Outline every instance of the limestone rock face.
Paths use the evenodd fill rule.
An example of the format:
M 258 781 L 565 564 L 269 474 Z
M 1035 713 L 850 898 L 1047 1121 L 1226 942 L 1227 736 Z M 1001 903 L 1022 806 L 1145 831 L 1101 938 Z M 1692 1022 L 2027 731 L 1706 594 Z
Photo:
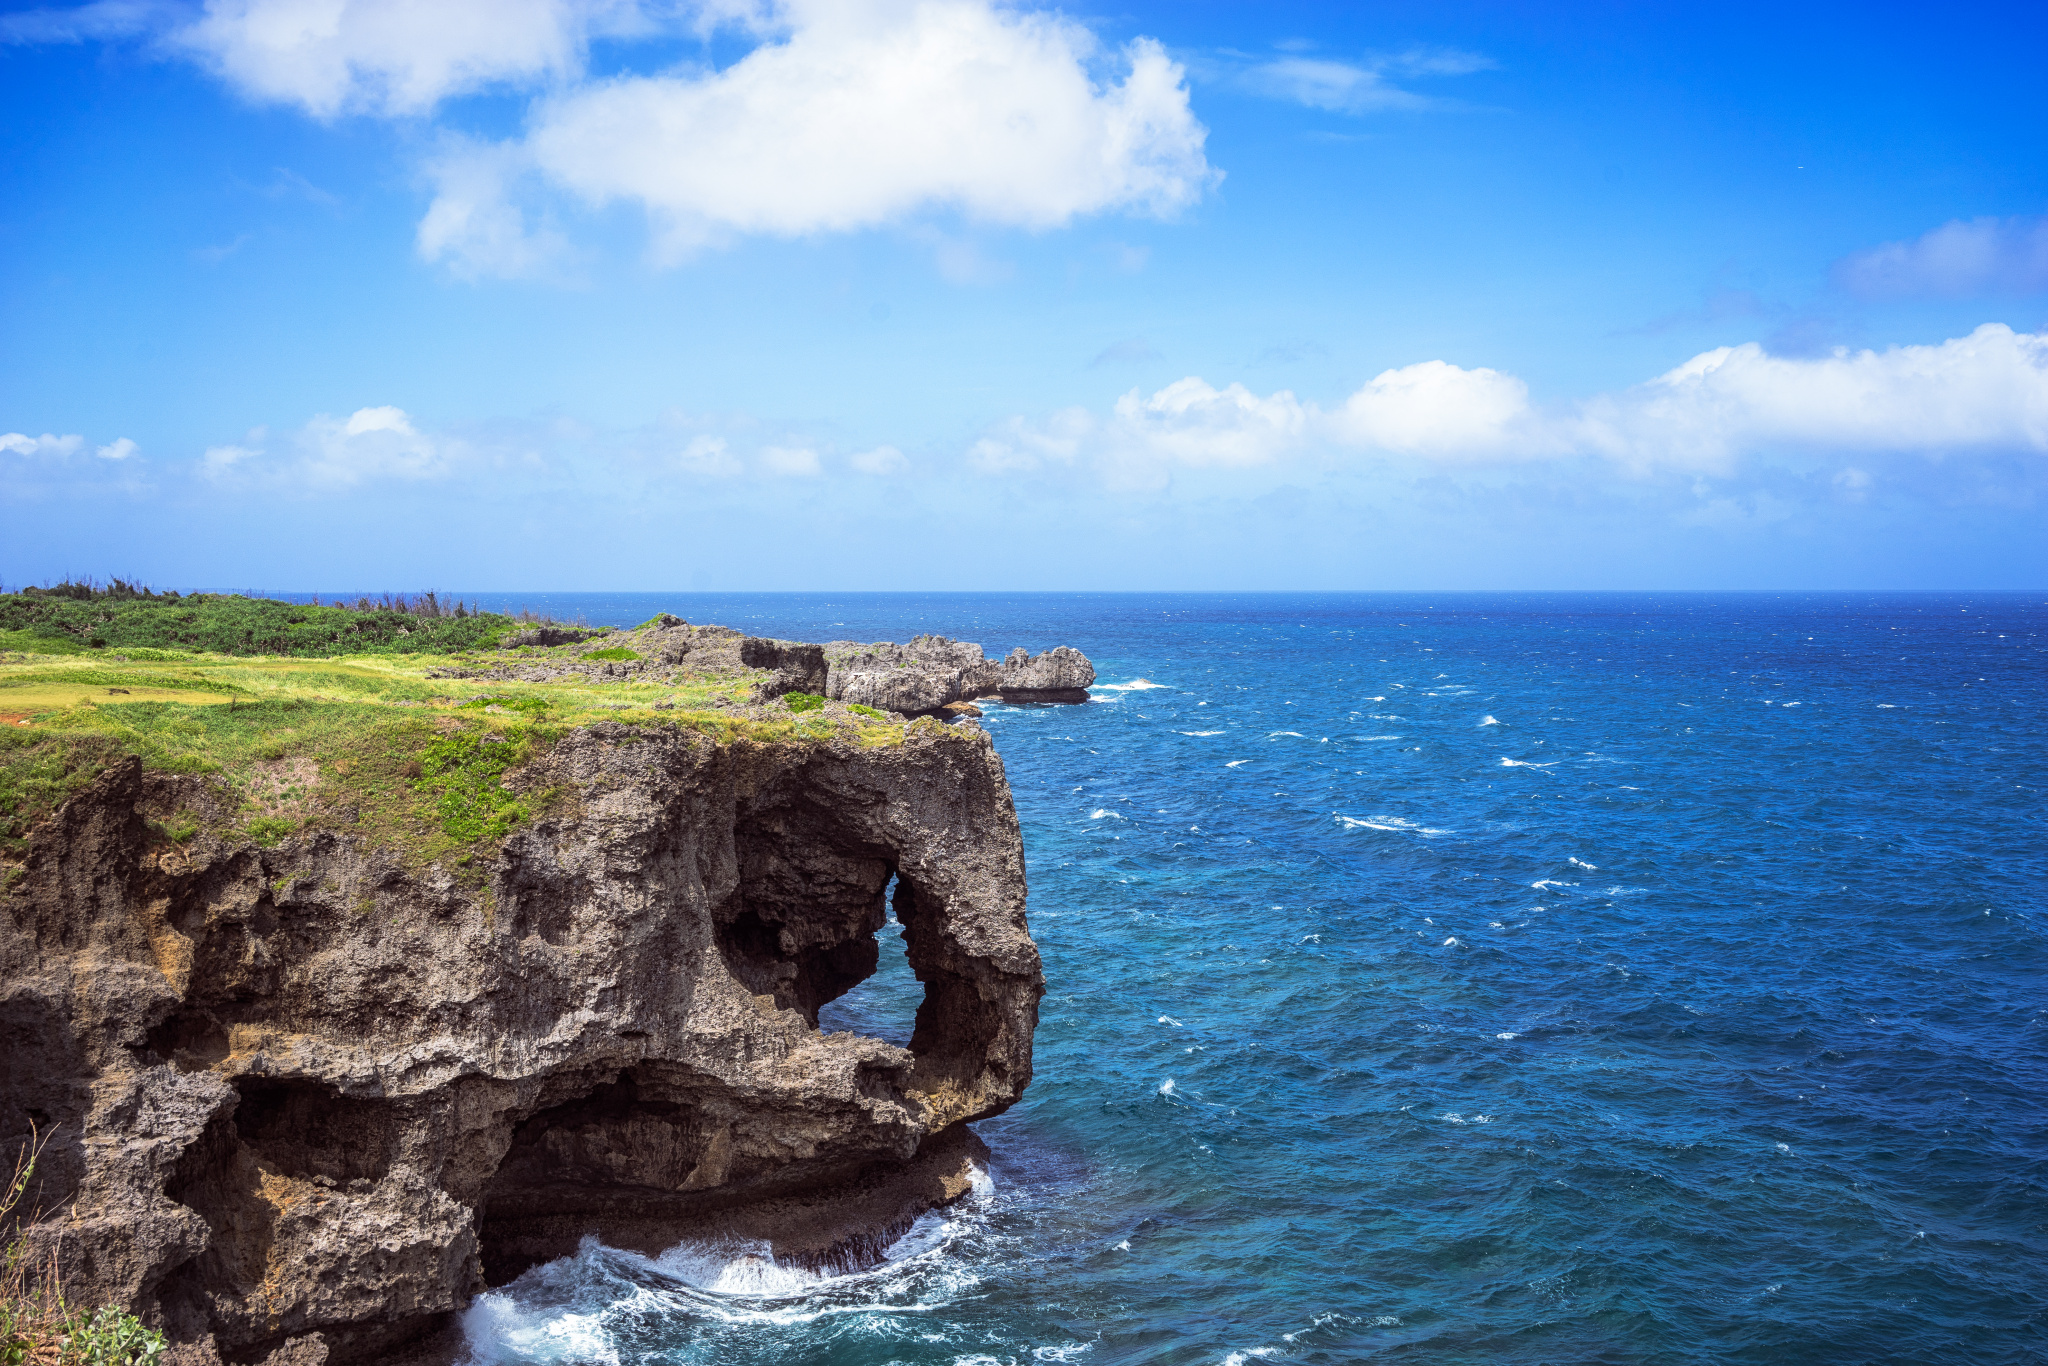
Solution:
M 1011 1106 L 1028 1084 L 1042 973 L 1026 923 L 1022 842 L 999 758 L 977 728 L 918 722 L 898 745 L 864 749 L 836 741 L 719 744 L 694 732 L 602 723 L 569 733 L 524 781 L 576 792 L 568 814 L 522 827 L 477 876 L 412 865 L 368 837 L 314 831 L 269 849 L 202 836 L 185 847 L 164 841 L 149 820 L 211 801 L 200 780 L 146 776 L 136 760 L 112 767 L 35 832 L 29 860 L 0 899 L 0 1145 L 10 1154 L 33 1126 L 52 1137 L 32 1200 L 47 1213 L 34 1235 L 60 1256 L 74 1300 L 123 1302 L 170 1332 L 181 1360 L 369 1362 L 446 1351 L 452 1316 L 477 1292 L 592 1235 L 650 1252 L 692 1235 L 765 1237 L 785 1260 L 859 1264 L 923 1210 L 962 1193 L 977 1143 L 963 1125 Z M 925 993 L 908 1047 L 817 1028 L 818 1009 L 874 972 L 888 897 Z M 811 677 L 824 657 L 773 650 L 756 666 Z
M 1091 662 L 1078 650 L 1061 645 L 1034 657 L 1019 647 L 999 664 L 984 657 L 981 646 L 930 635 L 917 637 L 906 644 L 834 642 L 824 647 L 828 669 L 825 696 L 910 715 L 961 714 L 955 705 L 994 695 L 1018 703 L 1077 703 L 1089 701 L 1087 690 L 1096 677 Z
M 1087 689 L 1095 680 L 1095 671 L 1085 655 L 1071 647 L 1059 646 L 1032 658 L 1021 648 L 1015 649 L 1001 662 L 998 692 L 1006 702 L 1040 702 L 1078 703 L 1089 701 Z
M 833 642 L 824 647 L 829 670 L 825 696 L 907 715 L 938 714 L 950 703 L 965 701 L 994 692 L 1000 668 L 986 659 L 980 645 L 924 634 L 905 644 Z

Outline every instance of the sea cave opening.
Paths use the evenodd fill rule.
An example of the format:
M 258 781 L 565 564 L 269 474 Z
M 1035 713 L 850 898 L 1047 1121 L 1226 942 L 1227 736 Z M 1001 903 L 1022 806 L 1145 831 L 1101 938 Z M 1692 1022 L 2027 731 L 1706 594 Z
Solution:
M 884 1040 L 899 1047 L 909 1047 L 918 1010 L 925 998 L 925 985 L 918 980 L 909 960 L 904 924 L 899 911 L 909 906 L 909 894 L 899 875 L 892 873 L 882 893 L 883 923 L 874 933 L 877 955 L 874 970 L 860 982 L 818 1009 L 818 1026 L 822 1033 L 850 1031 Z

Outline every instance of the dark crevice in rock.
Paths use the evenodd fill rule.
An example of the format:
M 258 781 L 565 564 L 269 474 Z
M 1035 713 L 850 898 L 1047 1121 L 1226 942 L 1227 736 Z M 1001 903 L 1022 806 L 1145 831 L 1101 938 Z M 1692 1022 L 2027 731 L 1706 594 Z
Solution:
M 337 1184 L 381 1180 L 389 1168 L 393 1135 L 392 1106 L 384 1100 L 346 1098 L 333 1086 L 317 1082 L 246 1077 L 235 1082 L 240 1098 L 233 1115 L 236 1135 L 264 1163 L 286 1177 Z

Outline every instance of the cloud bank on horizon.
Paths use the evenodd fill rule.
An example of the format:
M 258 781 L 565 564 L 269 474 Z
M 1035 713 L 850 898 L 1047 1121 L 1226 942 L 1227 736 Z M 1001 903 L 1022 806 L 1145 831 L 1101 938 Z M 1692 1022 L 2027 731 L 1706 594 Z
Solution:
M 1280 344 L 1217 368 L 1239 313 L 1279 309 L 1246 261 L 1286 252 L 1300 221 L 1235 204 L 1335 183 L 1284 174 L 1319 148 L 1420 137 L 1418 121 L 1482 118 L 1487 104 L 1439 93 L 1513 70 L 1469 30 L 1341 51 L 1293 36 L 1263 51 L 1167 31 L 1168 11 L 1121 32 L 1060 10 L 979 0 L 450 0 L 428 7 L 397 0 L 97 0 L 0 15 L 0 51 L 21 67 L 73 48 L 104 50 L 185 89 L 193 128 L 253 126 L 282 145 L 383 138 L 383 178 L 411 176 L 409 241 L 348 251 L 345 290 L 389 298 L 387 279 L 426 269 L 404 308 L 457 319 L 465 292 L 552 290 L 545 308 L 603 354 L 607 329 L 655 279 L 681 280 L 701 301 L 729 274 L 740 283 L 702 317 L 734 331 L 798 252 L 837 251 L 847 279 L 898 273 L 883 251 L 927 252 L 936 281 L 905 287 L 992 329 L 977 365 L 899 344 L 920 371 L 893 403 L 874 384 L 811 382 L 859 353 L 752 337 L 745 348 L 788 378 L 757 385 L 769 402 L 731 406 L 681 374 L 643 387 L 638 421 L 586 412 L 574 382 L 497 410 L 435 411 L 414 382 L 329 385 L 317 410 L 212 399 L 181 443 L 125 421 L 66 433 L 24 388 L 0 387 L 0 496 L 56 506 L 170 498 L 280 508 L 316 501 L 370 517 L 381 501 L 487 481 L 501 498 L 568 498 L 593 515 L 654 499 L 765 506 L 789 488 L 837 486 L 993 525 L 1103 501 L 1140 520 L 1179 505 L 1151 534 L 1227 536 L 1219 507 L 1253 504 L 1277 529 L 1295 491 L 1324 489 L 1327 507 L 1407 509 L 1419 529 L 1497 522 L 1503 498 L 1645 509 L 1677 526 L 1851 534 L 1888 535 L 1861 510 L 1883 503 L 1893 530 L 1920 505 L 1959 528 L 1981 506 L 2011 542 L 2006 572 L 2024 579 L 2045 563 L 2032 539 L 2048 465 L 2048 330 L 1954 311 L 1991 301 L 2045 312 L 2048 216 L 1960 211 L 1927 228 L 1838 248 L 1799 304 L 1721 285 L 1701 324 L 1766 323 L 1772 335 L 1725 340 L 1577 391 L 1511 361 L 1552 362 L 1524 336 L 1488 351 L 1485 318 L 1466 316 L 1456 346 L 1401 355 L 1342 339 L 1348 357 L 1379 350 L 1380 364 L 1351 371 L 1315 360 L 1331 343 Z M 1192 296 L 1238 299 L 1181 330 L 1196 367 L 1134 335 L 1048 366 L 1042 339 L 1061 312 L 1162 326 Z M 1332 290 L 1366 307 L 1339 225 L 1411 212 L 1399 199 L 1333 199 L 1321 260 Z M 1852 345 L 1835 313 L 1886 308 L 1935 334 Z M 339 215 L 358 202 L 280 164 L 264 194 Z M 258 231 L 190 249 L 194 269 L 234 270 Z M 906 409 L 933 380 L 959 393 L 948 432 Z M 1035 336 L 1011 396 L 994 383 L 1006 329 Z M 1149 242 L 1104 241 L 1098 266 L 1072 261 L 1074 235 L 1141 226 Z M 1270 125 L 1265 160 L 1218 157 L 1211 141 L 1220 116 L 1231 147 Z M 941 490 L 960 481 L 1020 491 L 1006 514 Z M 1116 292 L 1172 270 L 1177 289 L 1118 308 Z M 1103 269 L 1102 300 L 1076 296 L 1074 282 Z M 1523 229 L 1463 218 L 1464 238 Z M 319 344 L 272 314 L 319 369 Z M 1065 251 L 1065 284 L 1032 257 Z M 835 538 L 828 501 L 805 515 Z M 1342 307 L 1316 321 L 1343 337 Z M 1411 260 L 1439 250 L 1411 237 Z

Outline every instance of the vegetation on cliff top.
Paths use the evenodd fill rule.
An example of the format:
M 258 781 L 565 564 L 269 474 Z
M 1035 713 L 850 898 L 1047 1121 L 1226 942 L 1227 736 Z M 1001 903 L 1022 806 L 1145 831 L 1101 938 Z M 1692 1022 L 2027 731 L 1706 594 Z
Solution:
M 0 634 L 0 886 L 27 852 L 33 827 L 114 764 L 132 754 L 157 773 L 210 775 L 215 799 L 199 810 L 170 813 L 157 834 L 172 843 L 204 830 L 268 845 L 308 830 L 360 831 L 416 860 L 462 865 L 555 802 L 573 797 L 525 778 L 568 730 L 599 721 L 693 730 L 719 741 L 841 740 L 865 746 L 899 743 L 904 728 L 881 713 L 800 695 L 764 707 L 751 701 L 757 673 L 722 676 L 660 666 L 614 677 L 576 641 L 553 647 L 485 648 L 332 650 L 317 658 L 303 637 L 270 656 L 253 655 L 235 624 L 306 610 L 292 604 L 208 595 L 149 595 L 120 584 L 131 596 L 64 597 L 52 592 L 0 594 L 0 624 L 27 619 L 47 606 L 191 612 L 191 636 L 228 639 L 235 649 L 214 651 L 106 645 L 22 652 Z M 521 625 L 509 618 L 421 616 L 390 611 L 416 623 Z M 533 666 L 562 675 L 542 683 L 488 675 L 505 666 Z M 617 652 L 639 660 L 654 650 L 636 631 L 617 634 Z M 366 619 L 356 608 L 329 608 L 338 618 Z M 175 639 L 160 630 L 147 638 L 168 645 Z
M 232 656 L 273 655 L 307 658 L 347 654 L 421 654 L 491 647 L 521 626 L 512 616 L 482 612 L 429 591 L 410 598 L 390 595 L 348 603 L 302 604 L 236 595 L 160 593 L 115 579 L 108 584 L 70 583 L 0 594 L 0 649 L 58 655 L 104 651 L 201 651 Z

